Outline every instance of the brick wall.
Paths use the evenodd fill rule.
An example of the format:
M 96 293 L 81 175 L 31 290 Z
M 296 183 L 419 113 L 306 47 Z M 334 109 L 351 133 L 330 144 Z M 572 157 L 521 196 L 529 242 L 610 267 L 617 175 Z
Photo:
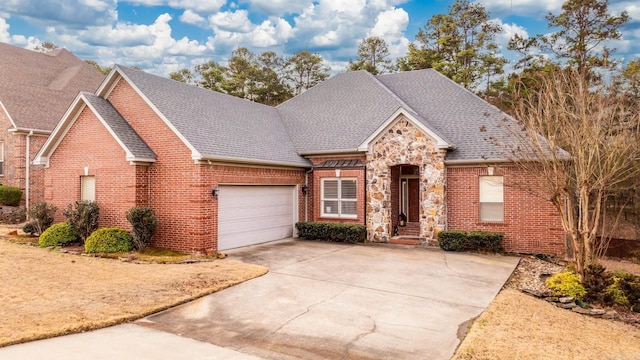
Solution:
M 551 203 L 522 189 L 518 188 L 515 184 L 527 179 L 528 175 L 514 167 L 495 167 L 494 175 L 504 175 L 504 223 L 488 223 L 479 221 L 479 176 L 488 175 L 487 167 L 447 167 L 446 171 L 447 185 L 446 197 L 447 205 L 447 229 L 498 231 L 505 234 L 504 243 L 505 249 L 510 252 L 560 254 L 564 253 L 564 234 L 558 213 Z
M 0 136 L 0 141 L 4 141 L 4 154 L 3 173 L 0 177 L 0 183 L 4 185 L 18 187 L 25 193 L 26 165 L 26 144 L 27 134 L 23 133 L 8 132 L 7 130 L 13 127 L 4 111 L 0 111 L 0 128 L 2 132 Z M 30 165 L 30 205 L 44 200 L 44 166 L 40 165 Z M 30 142 L 29 155 L 29 159 L 32 161 L 48 137 L 44 135 L 33 135 L 28 137 Z
M 135 185 L 137 168 L 125 160 L 125 152 L 89 109 L 85 108 L 80 115 L 50 158 L 50 167 L 45 170 L 44 185 L 44 199 L 58 208 L 56 222 L 65 221 L 62 212 L 69 204 L 81 199 L 81 176 L 87 175 L 95 176 L 96 200 L 100 208 L 100 227 L 115 226 L 128 229 L 129 225 L 124 216 L 126 210 L 135 205 L 136 197 L 136 189 Z

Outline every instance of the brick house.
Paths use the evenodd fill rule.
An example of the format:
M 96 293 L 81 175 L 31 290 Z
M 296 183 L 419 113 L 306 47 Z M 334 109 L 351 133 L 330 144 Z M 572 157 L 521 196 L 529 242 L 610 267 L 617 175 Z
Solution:
M 88 64 L 65 49 L 58 49 L 45 53 L 28 50 L 0 42 L 0 130 L 0 184 L 19 187 L 24 193 L 26 208 L 31 203 L 43 202 L 43 166 L 29 165 L 79 91 L 95 91 L 104 79 L 104 75 Z
M 191 252 L 212 252 L 293 236 L 296 221 L 323 221 L 366 224 L 368 241 L 387 242 L 414 240 L 431 243 L 441 229 L 489 230 L 504 232 L 506 250 L 530 253 L 562 253 L 565 245 L 559 217 L 551 204 L 509 184 L 527 177 L 500 155 L 502 149 L 486 139 L 508 139 L 508 132 L 499 124 L 511 118 L 432 69 L 374 76 L 364 71 L 341 73 L 276 107 L 266 106 L 117 65 L 94 94 L 80 93 L 42 148 L 34 163 L 45 165 L 45 200 L 61 208 L 79 199 L 96 200 L 101 208 L 101 226 L 129 227 L 123 213 L 134 205 L 148 205 L 156 211 L 160 226 L 153 245 Z M 401 213 L 407 220 L 407 226 L 398 227 Z

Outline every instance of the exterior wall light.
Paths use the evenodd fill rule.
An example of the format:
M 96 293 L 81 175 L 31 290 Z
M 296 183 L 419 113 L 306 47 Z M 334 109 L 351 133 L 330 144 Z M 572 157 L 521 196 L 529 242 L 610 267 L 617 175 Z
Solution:
M 308 191 L 308 187 L 307 185 L 303 185 L 301 188 L 302 193 L 303 195 L 307 195 Z
M 214 187 L 211 192 L 212 196 L 217 199 L 219 194 L 219 189 L 218 187 Z

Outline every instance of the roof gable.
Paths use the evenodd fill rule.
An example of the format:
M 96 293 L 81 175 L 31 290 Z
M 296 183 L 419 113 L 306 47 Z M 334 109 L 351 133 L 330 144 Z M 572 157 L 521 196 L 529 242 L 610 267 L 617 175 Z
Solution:
M 422 116 L 431 125 L 439 130 L 456 147 L 447 153 L 446 158 L 447 162 L 458 161 L 462 162 L 471 161 L 504 160 L 508 158 L 503 148 L 495 143 L 492 139 L 502 143 L 508 143 L 512 133 L 502 125 L 504 121 L 516 121 L 509 116 L 476 95 L 433 69 L 380 75 L 376 76 L 380 82 L 409 105 L 414 111 Z
M 453 146 L 432 130 L 426 126 L 423 122 L 418 120 L 417 115 L 401 108 L 392 115 L 373 133 L 358 147 L 358 151 L 368 151 L 371 144 L 377 141 L 378 138 L 395 124 L 402 115 L 412 124 L 434 140 L 437 148 L 442 149 L 448 149 Z
M 50 132 L 56 125 L 80 90 L 94 92 L 104 78 L 103 74 L 65 49 L 60 49 L 46 53 L 42 53 L 24 49 L 0 42 L 0 101 L 10 119 L 15 130 L 38 130 L 42 132 Z
M 197 161 L 206 160 L 229 162 L 244 162 L 269 165 L 277 165 L 303 167 L 309 166 L 309 162 L 297 153 L 277 111 L 272 107 L 179 82 L 122 66 L 116 65 L 105 81 L 97 91 L 97 95 L 108 98 L 108 94 L 120 78 L 128 82 L 134 89 L 156 113 L 192 151 L 192 158 Z
M 126 153 L 125 160 L 136 162 L 151 163 L 156 161 L 156 155 L 153 151 L 108 101 L 90 93 L 82 92 L 77 97 L 64 116 L 47 140 L 37 155 L 33 163 L 37 165 L 42 164 L 48 165 L 49 159 L 84 109 L 88 108 L 105 127 L 111 135 Z

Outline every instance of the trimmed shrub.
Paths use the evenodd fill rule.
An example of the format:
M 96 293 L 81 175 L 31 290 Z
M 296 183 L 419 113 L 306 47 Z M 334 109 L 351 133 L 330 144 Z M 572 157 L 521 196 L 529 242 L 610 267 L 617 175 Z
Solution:
M 23 193 L 18 187 L 0 185 L 0 204 L 7 206 L 18 206 L 22 198 Z
M 58 246 L 63 246 L 78 241 L 78 235 L 74 228 L 73 228 L 67 223 L 58 223 L 50 227 L 41 234 L 39 238 L 39 247 Z
M 118 228 L 102 228 L 95 231 L 86 239 L 85 246 L 85 253 L 102 253 L 125 252 L 133 250 L 134 246 L 131 235 L 125 230 Z
M 571 271 L 567 270 L 556 274 L 546 279 L 546 285 L 555 292 L 556 295 L 560 296 L 567 295 L 581 300 L 586 294 L 586 288 L 581 284 L 577 275 Z
M 500 251 L 502 248 L 502 243 L 504 235 L 501 233 L 496 232 L 478 231 L 472 231 L 468 234 L 467 239 L 472 247 L 478 249 L 488 249 L 492 251 Z
M 443 230 L 438 233 L 438 243 L 441 249 L 448 251 L 462 251 L 466 247 L 467 239 L 467 232 L 459 230 Z
M 28 214 L 32 220 L 22 228 L 25 233 L 29 233 L 33 235 L 33 233 L 41 234 L 48 228 L 52 225 L 54 221 L 54 216 L 58 208 L 45 202 L 40 202 L 34 206 L 29 209 Z M 29 228 L 30 225 L 33 229 Z
M 157 229 L 158 222 L 154 212 L 151 208 L 139 206 L 129 209 L 126 214 L 126 217 L 132 227 L 132 238 L 137 250 L 142 251 L 147 246 Z
M 63 211 L 63 214 L 67 219 L 68 224 L 73 227 L 78 234 L 81 241 L 84 243 L 88 237 L 98 228 L 99 222 L 99 208 L 96 202 L 90 201 L 76 201 L 74 208 L 70 203 L 67 208 L 67 209 Z
M 311 222 L 299 222 L 295 225 L 298 231 L 298 236 L 301 238 L 311 240 L 317 239 L 335 242 L 356 243 L 365 241 L 366 237 L 366 229 L 364 225 L 358 224 L 345 224 L 333 223 Z

